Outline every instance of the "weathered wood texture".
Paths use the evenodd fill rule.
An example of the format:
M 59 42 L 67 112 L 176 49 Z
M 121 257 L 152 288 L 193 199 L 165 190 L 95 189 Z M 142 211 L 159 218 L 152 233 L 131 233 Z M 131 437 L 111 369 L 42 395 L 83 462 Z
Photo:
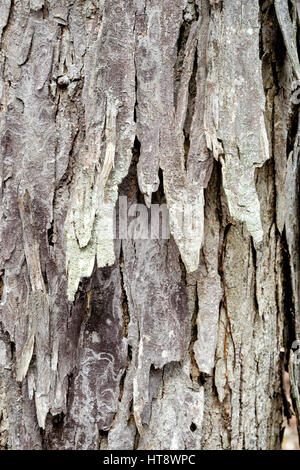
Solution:
M 280 378 L 290 362 L 294 408 L 299 411 L 298 367 L 289 359 L 292 341 L 300 338 L 299 287 L 299 147 L 298 106 L 292 98 L 296 90 L 294 81 L 300 78 L 297 36 L 300 8 L 297 2 L 280 0 L 0 0 L 0 83 L 1 223 L 0 400 L 0 449 L 279 449 L 283 412 L 289 413 Z M 121 195 L 131 204 L 144 203 L 150 212 L 151 203 L 168 205 L 171 237 L 167 239 L 114 239 L 114 210 Z

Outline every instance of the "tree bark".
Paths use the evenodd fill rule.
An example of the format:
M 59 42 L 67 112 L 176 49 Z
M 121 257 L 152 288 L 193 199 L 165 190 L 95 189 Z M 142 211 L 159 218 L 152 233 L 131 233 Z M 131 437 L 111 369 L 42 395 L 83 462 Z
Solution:
M 299 370 L 292 347 L 300 337 L 299 294 L 299 165 L 300 132 L 298 114 L 300 67 L 298 55 L 300 8 L 298 1 L 273 0 L 2 0 L 0 6 L 1 190 L 0 433 L 0 449 L 280 449 L 283 415 L 290 416 L 291 408 L 282 383 L 283 371 L 290 371 L 293 406 L 299 420 Z M 154 205 L 160 209 L 168 207 L 170 237 L 150 236 Z M 141 224 L 141 213 L 147 216 L 146 235 L 136 236 Z M 129 210 L 125 218 L 123 201 Z

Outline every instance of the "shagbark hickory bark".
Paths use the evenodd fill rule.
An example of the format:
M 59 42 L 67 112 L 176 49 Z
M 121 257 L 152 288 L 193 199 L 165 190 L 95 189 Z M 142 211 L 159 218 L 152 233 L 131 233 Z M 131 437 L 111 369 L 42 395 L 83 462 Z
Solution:
M 297 82 L 300 78 L 298 51 L 299 2 L 284 0 L 150 0 L 2 0 L 0 6 L 1 200 L 0 445 L 1 449 L 279 449 L 283 414 L 290 412 L 280 378 L 289 367 L 294 407 L 299 415 L 298 367 L 289 348 L 299 338 L 298 167 L 300 137 L 298 125 Z M 118 213 L 120 196 L 127 198 L 128 204 L 145 203 L 150 215 L 151 204 L 168 204 L 171 237 L 167 239 L 114 237 L 116 207 Z

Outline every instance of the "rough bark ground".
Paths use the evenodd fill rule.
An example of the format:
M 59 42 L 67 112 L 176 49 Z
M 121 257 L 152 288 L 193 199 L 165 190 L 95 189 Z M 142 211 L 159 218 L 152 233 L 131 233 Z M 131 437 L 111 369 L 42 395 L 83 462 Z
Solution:
M 289 351 L 294 340 L 300 338 L 299 293 L 299 156 L 300 136 L 295 80 L 300 80 L 298 45 L 299 2 L 283 0 L 150 0 L 2 0 L 0 6 L 1 196 L 0 449 L 280 449 L 282 417 L 290 411 L 282 383 L 283 371 L 289 369 L 294 409 L 300 418 L 299 369 Z M 120 211 L 120 196 L 126 196 L 129 204 L 145 203 L 150 215 L 151 203 L 168 205 L 171 235 L 170 239 L 114 239 L 114 206 Z

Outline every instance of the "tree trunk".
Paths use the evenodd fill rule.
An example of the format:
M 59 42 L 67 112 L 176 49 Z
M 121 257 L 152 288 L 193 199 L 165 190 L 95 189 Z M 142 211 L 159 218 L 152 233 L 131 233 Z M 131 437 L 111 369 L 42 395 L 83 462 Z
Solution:
M 289 368 L 294 409 L 299 414 L 298 365 L 290 346 L 300 337 L 298 236 L 299 216 L 298 150 L 300 146 L 298 115 L 300 68 L 297 49 L 300 8 L 298 1 L 273 0 L 2 0 L 0 5 L 1 195 L 0 431 L 0 449 L 280 449 L 283 415 L 291 412 L 281 377 Z M 155 214 L 162 217 L 162 229 L 152 224 Z

